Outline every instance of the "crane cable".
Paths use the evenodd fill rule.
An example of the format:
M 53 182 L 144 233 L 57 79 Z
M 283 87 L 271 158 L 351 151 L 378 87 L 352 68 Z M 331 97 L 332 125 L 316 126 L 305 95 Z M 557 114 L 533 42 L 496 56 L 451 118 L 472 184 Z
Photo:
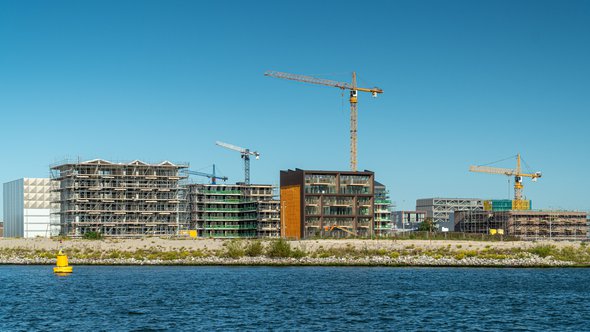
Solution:
M 511 159 L 517 157 L 517 155 L 513 155 L 513 156 L 508 157 L 500 160 L 484 164 L 478 165 L 479 166 L 486 166 L 494 164 Z
M 511 159 L 517 157 L 517 155 L 513 155 L 513 156 L 508 157 L 500 160 L 485 164 L 479 165 L 480 166 L 486 166 L 494 164 Z M 531 173 L 533 173 L 532 169 L 528 163 L 526 163 L 526 162 L 522 156 L 521 155 L 521 160 L 525 167 L 526 172 Z
M 526 162 L 522 157 L 521 155 L 521 160 L 524 164 L 526 168 L 526 171 L 529 173 L 533 173 L 532 169 Z

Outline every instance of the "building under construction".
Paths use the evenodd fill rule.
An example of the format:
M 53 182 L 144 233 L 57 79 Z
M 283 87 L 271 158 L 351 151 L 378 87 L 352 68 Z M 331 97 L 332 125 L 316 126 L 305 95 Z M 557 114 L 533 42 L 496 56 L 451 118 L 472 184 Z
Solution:
M 107 237 L 137 237 L 149 235 L 175 235 L 182 230 L 188 230 L 189 220 L 186 207 L 185 188 L 181 185 L 186 176 L 181 175 L 180 170 L 188 168 L 188 164 L 175 164 L 167 161 L 157 164 L 150 164 L 137 160 L 127 163 L 117 163 L 99 159 L 87 161 L 66 161 L 51 167 L 52 191 L 52 223 L 59 224 L 61 235 L 79 237 L 89 232 L 98 232 Z
M 188 186 L 189 195 L 190 229 L 196 229 L 199 237 L 216 238 L 244 238 L 267 237 L 279 237 L 280 217 L 279 201 L 274 198 L 273 187 L 269 185 L 245 184 L 190 184 Z
M 516 237 L 525 240 L 550 239 L 559 240 L 584 240 L 588 238 L 588 234 L 587 213 L 583 212 L 557 211 L 542 211 L 520 210 L 494 211 L 464 211 L 454 211 L 455 231 L 462 232 L 488 234 L 501 234 Z

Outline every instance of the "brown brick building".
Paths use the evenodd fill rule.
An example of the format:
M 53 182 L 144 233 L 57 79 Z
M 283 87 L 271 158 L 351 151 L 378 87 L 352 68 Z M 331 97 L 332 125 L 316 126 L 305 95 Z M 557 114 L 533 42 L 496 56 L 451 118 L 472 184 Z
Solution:
M 374 173 L 370 171 L 359 172 L 343 171 L 324 171 L 295 169 L 280 172 L 281 203 L 281 237 L 293 239 L 302 239 L 314 237 L 344 237 L 353 236 L 368 237 L 374 235 Z

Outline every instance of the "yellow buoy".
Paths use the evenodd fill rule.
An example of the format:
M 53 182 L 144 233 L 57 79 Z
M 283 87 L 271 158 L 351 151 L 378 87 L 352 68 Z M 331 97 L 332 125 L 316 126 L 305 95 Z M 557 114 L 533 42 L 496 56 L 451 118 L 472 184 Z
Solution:
M 56 267 L 53 268 L 54 273 L 72 273 L 73 271 L 73 267 L 68 265 L 68 260 L 67 256 L 60 250 L 57 256 L 57 260 Z

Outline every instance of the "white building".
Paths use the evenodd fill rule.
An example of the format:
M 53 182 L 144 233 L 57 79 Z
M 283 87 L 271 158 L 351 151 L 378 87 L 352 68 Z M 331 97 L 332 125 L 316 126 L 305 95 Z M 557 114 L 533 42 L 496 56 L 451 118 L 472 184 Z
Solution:
M 3 201 L 4 237 L 19 237 L 30 238 L 39 236 L 44 237 L 48 237 L 55 234 L 50 225 L 50 179 L 46 178 L 24 178 L 9 182 L 3 184 Z

